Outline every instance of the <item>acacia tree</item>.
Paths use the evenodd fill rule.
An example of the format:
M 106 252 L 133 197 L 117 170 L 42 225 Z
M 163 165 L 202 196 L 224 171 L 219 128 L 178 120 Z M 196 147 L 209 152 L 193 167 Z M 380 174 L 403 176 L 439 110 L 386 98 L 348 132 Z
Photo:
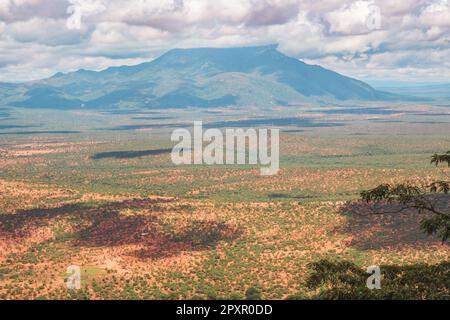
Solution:
M 449 203 L 450 177 L 444 172 L 449 179 L 434 181 L 431 183 L 426 183 L 419 185 L 408 182 L 394 185 L 388 184 L 383 184 L 373 189 L 361 192 L 361 198 L 369 204 L 382 203 L 395 204 L 400 207 L 394 212 L 400 212 L 409 209 L 416 209 L 419 213 L 427 214 L 421 222 L 421 228 L 429 235 L 436 234 L 442 239 L 442 243 L 450 239 L 450 214 Z M 431 163 L 438 167 L 442 164 L 446 164 L 450 168 L 450 150 L 446 153 L 442 154 L 434 154 L 431 158 Z M 384 211 L 378 214 L 383 214 L 388 213 Z

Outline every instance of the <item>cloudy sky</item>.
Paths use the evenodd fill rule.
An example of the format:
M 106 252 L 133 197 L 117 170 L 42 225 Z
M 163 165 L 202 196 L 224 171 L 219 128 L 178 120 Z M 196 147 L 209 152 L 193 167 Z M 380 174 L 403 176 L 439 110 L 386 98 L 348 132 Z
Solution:
M 365 80 L 387 79 L 392 80 L 431 82 L 448 81 L 450 77 L 450 0 L 360 0 L 356 1 L 336 0 L 319 1 L 315 0 L 0 0 L 0 81 L 22 81 L 47 77 L 59 71 L 67 72 L 82 68 L 86 69 L 99 70 L 115 65 L 132 65 L 153 59 L 168 49 L 179 47 L 224 47 L 258 45 L 278 43 L 280 51 L 310 63 L 318 64 L 350 76 Z

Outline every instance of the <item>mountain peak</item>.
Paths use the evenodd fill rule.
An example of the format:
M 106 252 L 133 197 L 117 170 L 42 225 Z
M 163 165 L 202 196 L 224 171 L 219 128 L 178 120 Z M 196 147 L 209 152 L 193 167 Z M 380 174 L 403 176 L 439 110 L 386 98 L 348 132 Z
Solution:
M 172 49 L 164 54 L 159 58 L 167 58 L 174 59 L 183 58 L 209 60 L 225 60 L 238 62 L 242 59 L 248 59 L 267 54 L 271 54 L 275 55 L 282 54 L 277 51 L 278 45 L 276 44 L 270 44 L 272 45 L 240 47 L 230 47 L 226 48 L 214 47 L 185 48 Z
M 193 53 L 198 52 L 202 52 L 225 51 L 243 51 L 254 52 L 273 51 L 277 51 L 278 45 L 279 44 L 270 44 L 268 45 L 253 46 L 231 47 L 208 47 L 186 48 L 175 48 L 168 51 L 167 53 L 174 52 L 172 53 L 188 52 Z

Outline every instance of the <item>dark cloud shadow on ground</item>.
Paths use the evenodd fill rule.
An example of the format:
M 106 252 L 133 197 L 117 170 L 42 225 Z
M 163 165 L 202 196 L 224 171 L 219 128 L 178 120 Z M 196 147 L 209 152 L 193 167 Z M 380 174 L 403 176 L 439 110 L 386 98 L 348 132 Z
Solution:
M 414 209 L 401 210 L 402 206 L 391 203 L 387 203 L 369 204 L 364 201 L 350 201 L 340 208 L 340 212 L 348 218 L 347 224 L 343 227 L 339 227 L 337 231 L 346 233 L 352 236 L 351 245 L 362 250 L 379 249 L 383 249 L 407 246 L 422 247 L 429 247 L 433 245 L 444 245 L 437 236 L 430 236 L 424 233 L 420 226 L 420 222 L 425 218 L 430 217 L 430 215 L 425 213 L 420 213 Z M 450 200 L 450 194 L 445 199 Z
M 137 158 L 147 156 L 166 154 L 172 153 L 172 149 L 168 148 L 165 149 L 143 150 L 136 151 L 132 150 L 128 151 L 119 151 L 105 152 L 97 153 L 90 158 L 94 160 L 95 160 L 111 158 L 118 159 L 126 159 Z
M 54 208 L 25 210 L 20 210 L 13 214 L 6 214 L 0 215 L 0 239 L 11 239 L 18 241 L 32 235 L 38 228 L 48 226 L 55 219 L 63 218 L 67 221 L 72 221 L 73 228 L 68 240 L 72 246 L 81 247 L 115 247 L 129 245 L 137 245 L 127 249 L 127 254 L 140 259 L 155 258 L 176 255 L 184 251 L 202 250 L 217 245 L 218 241 L 236 239 L 241 233 L 239 229 L 233 225 L 222 222 L 198 220 L 189 221 L 189 224 L 180 227 L 165 224 L 159 220 L 159 216 L 166 210 L 184 212 L 190 209 L 183 205 L 173 205 L 168 209 L 162 205 L 168 202 L 176 202 L 176 199 L 131 199 L 125 201 L 108 203 L 96 206 L 90 206 L 79 204 L 69 204 Z M 125 209 L 134 212 L 138 209 L 143 209 L 144 213 L 132 213 L 125 215 L 120 211 Z

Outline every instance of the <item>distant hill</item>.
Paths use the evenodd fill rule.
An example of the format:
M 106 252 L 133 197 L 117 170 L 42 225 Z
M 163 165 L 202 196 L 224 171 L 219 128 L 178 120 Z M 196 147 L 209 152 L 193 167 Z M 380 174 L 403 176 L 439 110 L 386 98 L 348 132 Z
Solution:
M 265 107 L 295 104 L 308 101 L 351 100 L 373 101 L 400 100 L 401 96 L 376 90 L 364 82 L 344 76 L 316 65 L 309 65 L 299 60 L 280 53 L 275 45 L 266 46 L 235 48 L 215 48 L 175 49 L 169 51 L 153 61 L 133 66 L 112 67 L 99 72 L 83 70 L 65 74 L 59 73 L 50 78 L 18 85 L 0 84 L 0 95 L 4 104 L 29 108 L 101 108 L 126 107 L 165 108 L 243 106 L 251 105 Z
M 413 96 L 425 99 L 434 100 L 448 101 L 450 98 L 450 83 L 441 83 L 439 84 L 418 84 L 406 86 L 399 85 L 395 86 L 380 86 L 380 90 L 387 90 L 396 94 L 400 95 L 409 96 Z

